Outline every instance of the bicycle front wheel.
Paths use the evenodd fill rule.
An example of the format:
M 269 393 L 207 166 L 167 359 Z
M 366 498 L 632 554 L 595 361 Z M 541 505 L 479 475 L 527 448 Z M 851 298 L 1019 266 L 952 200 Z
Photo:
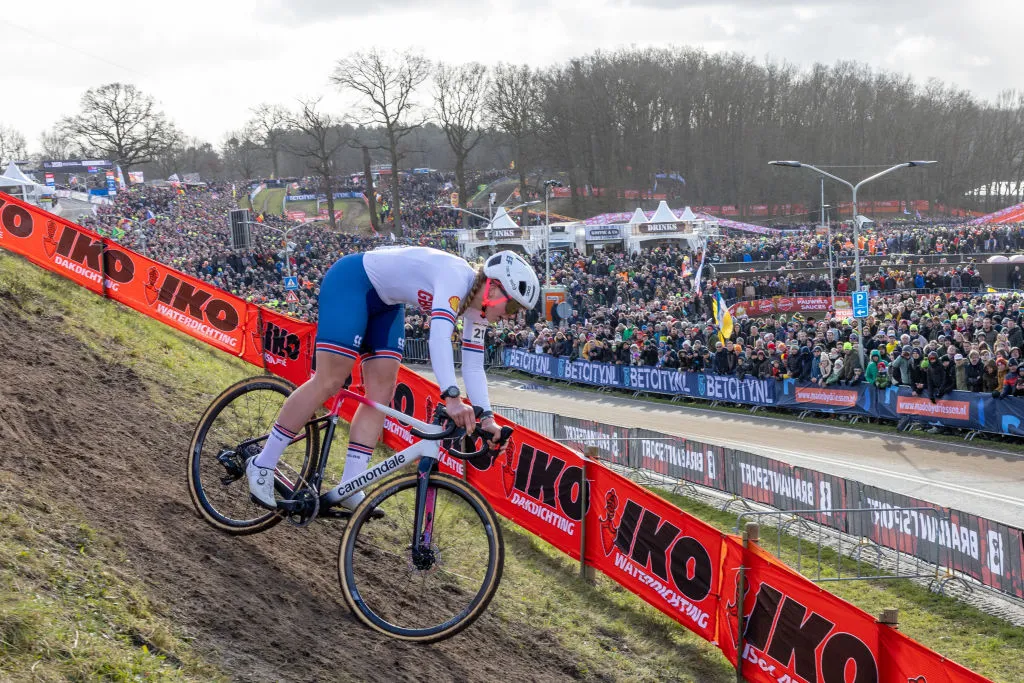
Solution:
M 355 510 L 342 538 L 339 555 L 339 577 L 347 604 L 364 624 L 391 637 L 422 643 L 434 642 L 451 637 L 466 627 L 482 614 L 497 590 L 503 570 L 504 550 L 503 540 L 496 516 L 485 499 L 461 480 L 445 475 L 431 475 L 429 488 L 434 498 L 431 543 L 414 553 L 412 543 L 417 490 L 417 474 L 395 478 L 377 489 Z M 387 513 L 383 519 L 371 520 L 370 515 L 376 507 Z

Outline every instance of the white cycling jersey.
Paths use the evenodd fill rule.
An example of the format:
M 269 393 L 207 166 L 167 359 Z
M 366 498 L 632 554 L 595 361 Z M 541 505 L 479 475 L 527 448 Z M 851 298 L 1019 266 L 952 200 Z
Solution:
M 385 304 L 404 304 L 418 307 L 423 314 L 430 317 L 429 349 L 432 367 L 441 390 L 456 384 L 451 338 L 455 328 L 457 313 L 477 274 L 465 260 L 450 253 L 427 247 L 402 247 L 366 252 L 363 257 L 363 266 L 374 289 Z M 491 411 L 484 368 L 484 342 L 487 323 L 479 310 L 468 309 L 463 316 L 462 373 L 469 399 L 475 405 Z

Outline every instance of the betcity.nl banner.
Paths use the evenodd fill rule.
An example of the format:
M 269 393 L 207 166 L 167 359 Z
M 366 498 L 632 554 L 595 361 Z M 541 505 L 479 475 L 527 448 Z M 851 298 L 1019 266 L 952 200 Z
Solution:
M 707 373 L 695 373 L 657 367 L 622 366 L 557 357 L 516 348 L 505 348 L 503 358 L 506 367 L 530 374 L 569 382 L 624 390 L 791 410 L 866 416 L 895 421 L 905 417 L 921 423 L 1019 436 L 1024 436 L 1024 397 L 997 399 L 986 393 L 952 391 L 933 402 L 928 395 L 914 396 L 908 386 L 879 389 L 867 384 L 817 386 L 809 382 L 798 383 L 794 380 L 774 380 Z
M 745 604 L 749 611 L 764 593 L 763 616 L 751 619 L 751 651 L 742 653 L 759 664 L 745 670 L 748 680 L 801 680 L 779 677 L 760 660 L 761 653 L 777 660 L 782 668 L 801 666 L 808 674 L 808 643 L 789 645 L 806 634 L 814 644 L 814 676 L 806 681 L 841 682 L 853 662 L 857 681 L 918 681 L 913 676 L 900 678 L 907 671 L 960 671 L 956 666 L 910 640 L 884 655 L 888 660 L 913 659 L 909 664 L 901 662 L 898 675 L 879 676 L 880 644 L 868 636 L 849 633 L 867 627 L 853 616 L 860 611 L 793 573 L 769 555 L 744 553 L 736 537 L 726 536 L 625 478 L 555 442 L 520 427 L 501 458 L 484 458 L 464 465 L 444 454 L 441 465 L 446 472 L 465 475 L 500 513 L 578 559 L 584 523 L 587 527 L 585 554 L 587 562 L 702 637 L 716 643 L 735 663 L 738 647 L 729 648 L 729 589 L 732 585 L 732 612 L 736 614 L 735 575 L 740 562 L 751 567 L 751 581 Z M 312 363 L 313 326 L 262 309 L 104 240 L 99 235 L 0 193 L 0 245 L 97 293 L 106 295 L 212 345 L 298 383 L 307 379 Z M 430 419 L 439 388 L 403 367 L 393 402 L 396 408 L 421 419 Z M 391 448 L 404 448 L 414 439 L 404 426 L 388 418 L 383 438 Z M 825 613 L 829 626 L 806 632 L 803 619 L 795 619 L 803 604 Z M 775 620 L 787 603 L 782 596 L 793 600 L 787 612 L 795 618 Z M 341 414 L 350 419 L 357 406 L 348 400 Z M 959 680 L 985 680 L 965 670 Z M 775 640 L 777 634 L 791 632 L 788 640 Z

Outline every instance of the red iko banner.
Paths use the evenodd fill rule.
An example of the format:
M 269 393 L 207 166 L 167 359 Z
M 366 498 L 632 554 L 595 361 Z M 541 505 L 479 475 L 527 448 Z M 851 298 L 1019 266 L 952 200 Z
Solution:
M 738 538 L 728 537 L 723 562 L 726 567 L 746 566 L 743 600 L 744 630 L 740 640 L 738 618 L 738 588 L 735 571 L 725 583 L 719 606 L 720 647 L 732 663 L 741 657 L 743 679 L 754 683 L 766 682 L 865 683 L 878 681 L 906 683 L 974 683 L 988 680 L 948 660 L 943 659 L 893 628 L 878 623 L 874 617 L 827 592 L 816 588 L 809 592 L 807 580 L 755 545 L 745 550 Z
M 718 645 L 733 664 L 742 651 L 744 677 L 749 681 L 828 683 L 935 683 L 985 680 L 887 627 L 877 625 L 869 615 L 825 591 L 756 548 L 744 551 L 738 538 L 724 534 L 618 474 L 564 446 L 519 426 L 503 456 L 462 463 L 442 454 L 441 469 L 465 477 L 490 501 L 496 511 L 578 560 L 582 547 L 586 561 L 696 634 Z M 302 383 L 310 374 L 315 326 L 266 310 L 123 248 L 101 236 L 13 198 L 0 193 L 0 245 L 97 292 L 293 382 Z M 429 419 L 438 399 L 438 387 L 402 366 L 393 402 L 394 407 L 420 419 Z M 737 629 L 737 568 L 747 567 L 744 609 L 748 621 L 741 649 Z M 391 448 L 402 448 L 414 442 L 407 428 L 388 418 L 383 439 Z M 701 455 L 707 477 L 722 472 L 719 454 Z M 341 414 L 350 420 L 357 405 L 347 400 Z M 658 457 L 691 458 L 671 451 Z M 352 384 L 359 390 L 358 368 Z

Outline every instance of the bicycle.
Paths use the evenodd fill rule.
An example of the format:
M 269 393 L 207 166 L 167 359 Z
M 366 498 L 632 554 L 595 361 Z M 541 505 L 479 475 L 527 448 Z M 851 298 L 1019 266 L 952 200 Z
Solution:
M 189 453 L 189 493 L 200 516 L 213 527 L 235 536 L 263 532 L 285 519 L 301 528 L 320 518 L 350 517 L 339 546 L 338 575 L 346 603 L 362 623 L 391 637 L 427 644 L 448 638 L 470 625 L 486 608 L 496 591 L 503 572 L 504 544 L 497 518 L 488 501 L 464 480 L 438 472 L 441 442 L 449 439 L 448 455 L 461 460 L 496 457 L 497 452 L 488 447 L 489 434 L 477 427 L 471 436 L 456 427 L 440 404 L 435 411 L 432 425 L 343 388 L 328 404 L 327 414 L 309 420 L 286 450 L 274 474 L 278 510 L 268 510 L 252 503 L 244 477 L 245 463 L 250 456 L 259 453 L 284 400 L 296 387 L 285 379 L 267 375 L 245 379 L 229 387 L 213 401 L 196 426 Z M 357 400 L 408 426 L 410 432 L 421 440 L 376 464 L 346 484 L 345 497 L 394 474 L 366 493 L 365 500 L 350 513 L 327 507 L 319 493 L 344 399 Z M 478 438 L 483 445 L 475 452 L 463 452 L 453 447 L 460 438 L 467 444 Z M 418 462 L 417 472 L 403 475 L 397 471 Z M 499 441 L 505 443 L 513 431 L 504 426 Z M 439 585 L 426 585 L 437 578 Z

